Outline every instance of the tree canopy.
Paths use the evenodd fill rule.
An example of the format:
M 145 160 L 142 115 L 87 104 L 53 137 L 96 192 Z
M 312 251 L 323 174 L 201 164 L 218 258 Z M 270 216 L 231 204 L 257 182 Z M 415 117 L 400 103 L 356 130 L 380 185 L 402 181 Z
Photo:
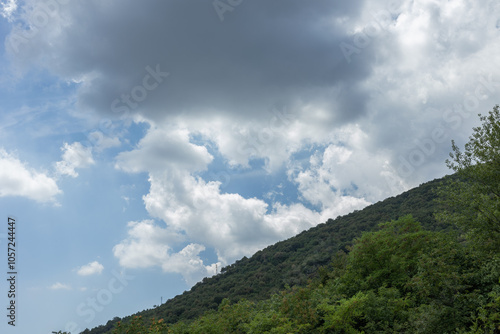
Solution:
M 446 162 L 449 168 L 456 172 L 456 178 L 450 179 L 449 184 L 442 189 L 444 203 L 448 209 L 439 215 L 440 219 L 454 224 L 461 228 L 471 242 L 484 249 L 500 253 L 500 113 L 498 104 L 487 116 L 479 115 L 482 125 L 473 129 L 473 133 L 462 152 L 453 140 L 452 143 L 452 151 L 449 158 Z

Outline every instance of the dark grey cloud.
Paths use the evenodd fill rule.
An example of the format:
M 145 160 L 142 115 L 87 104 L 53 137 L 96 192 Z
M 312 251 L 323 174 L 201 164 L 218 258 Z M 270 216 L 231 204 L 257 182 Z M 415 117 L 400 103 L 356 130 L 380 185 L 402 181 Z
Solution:
M 86 78 L 78 94 L 81 109 L 96 111 L 107 117 L 112 116 L 111 103 L 118 98 L 121 102 L 113 105 L 122 112 L 125 106 L 133 112 L 140 111 L 152 119 L 158 119 L 166 115 L 185 113 L 203 114 L 212 109 L 239 118 L 258 117 L 276 102 L 289 103 L 300 100 L 306 103 L 319 102 L 333 113 L 340 114 L 332 119 L 345 121 L 364 113 L 366 95 L 353 83 L 364 80 L 371 72 L 368 53 L 353 66 L 348 66 L 338 44 L 349 37 L 336 20 L 343 17 L 355 20 L 364 1 L 244 1 L 232 11 L 225 12 L 222 22 L 211 1 L 78 1 L 60 6 L 62 29 L 36 37 L 40 40 L 24 48 L 25 52 L 40 54 L 49 70 L 68 78 Z M 141 89 L 147 66 L 171 74 L 157 88 L 150 90 Z M 337 102 L 324 94 L 324 90 L 341 84 L 344 93 Z M 122 101 L 121 95 L 135 93 L 130 102 Z
M 284 131 L 273 133 L 273 143 L 259 141 L 260 157 L 264 159 L 297 149 L 305 142 L 327 145 L 345 125 L 360 125 L 360 131 L 370 137 L 369 151 L 383 152 L 392 167 L 398 169 L 401 157 L 408 160 L 420 141 L 428 140 L 440 125 L 447 133 L 446 142 L 436 144 L 436 148 L 416 170 L 420 171 L 430 163 L 442 165 L 442 153 L 447 151 L 450 138 L 466 138 L 465 130 L 471 129 L 473 114 L 490 109 L 498 95 L 498 38 L 497 19 L 500 8 L 496 1 L 484 0 L 484 6 L 470 0 L 452 2 L 376 1 L 268 1 L 232 0 L 232 10 L 223 13 L 223 20 L 210 1 L 83 1 L 61 2 L 56 13 L 16 52 L 10 53 L 18 63 L 45 67 L 61 78 L 79 80 L 77 112 L 96 112 L 102 118 L 120 117 L 128 110 L 159 122 L 170 115 L 194 133 L 207 124 L 216 124 L 219 128 L 204 133 L 216 142 L 221 154 L 230 161 L 245 163 L 250 157 L 244 151 L 248 137 L 262 135 L 273 118 L 267 111 L 277 105 L 284 106 L 295 118 Z M 469 117 L 445 113 L 456 104 L 463 105 L 474 101 Z M 476 95 L 477 83 L 493 74 L 494 88 Z M 356 51 L 347 60 L 341 48 L 341 43 Z M 426 180 L 431 173 L 415 173 L 411 176 Z M 437 109 L 437 113 L 428 113 L 427 109 Z

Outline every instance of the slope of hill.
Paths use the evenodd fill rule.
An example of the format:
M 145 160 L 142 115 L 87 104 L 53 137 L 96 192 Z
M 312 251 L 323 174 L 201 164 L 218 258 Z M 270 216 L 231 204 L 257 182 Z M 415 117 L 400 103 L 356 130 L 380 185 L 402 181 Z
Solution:
M 192 319 L 211 309 L 216 309 L 225 297 L 234 302 L 243 299 L 254 301 L 263 300 L 287 286 L 304 286 L 308 280 L 317 275 L 319 268 L 328 264 L 338 250 L 344 250 L 352 244 L 354 238 L 361 236 L 362 232 L 372 230 L 380 223 L 411 214 L 428 230 L 442 230 L 449 227 L 437 224 L 433 215 L 437 208 L 435 189 L 444 179 L 436 179 L 394 197 L 391 197 L 360 210 L 335 219 L 331 219 L 287 240 L 279 242 L 255 253 L 251 258 L 244 258 L 229 266 L 222 268 L 221 274 L 205 279 L 181 295 L 175 297 L 158 307 L 136 313 L 146 318 L 162 318 L 168 323 Z M 119 318 L 115 318 L 104 325 L 82 332 L 97 334 L 110 332 Z M 133 316 L 123 318 L 125 322 Z

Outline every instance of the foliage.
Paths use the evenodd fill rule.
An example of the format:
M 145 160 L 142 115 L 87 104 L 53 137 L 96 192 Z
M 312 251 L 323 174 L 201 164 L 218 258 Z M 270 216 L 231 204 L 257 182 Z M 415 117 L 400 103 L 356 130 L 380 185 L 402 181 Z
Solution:
M 132 320 L 128 324 L 124 325 L 119 321 L 116 323 L 115 327 L 112 332 L 114 334 L 140 334 L 147 333 L 154 334 L 165 333 L 167 329 L 166 325 L 162 319 L 157 321 L 153 318 L 151 321 L 146 324 L 141 316 L 134 316 Z
M 500 284 L 500 257 L 489 258 L 469 247 L 452 233 L 426 231 L 409 215 L 398 220 L 380 225 L 380 230 L 368 233 L 357 239 L 348 255 L 325 270 L 327 274 L 312 281 L 305 287 L 288 288 L 266 300 L 255 303 L 245 300 L 232 304 L 227 298 L 222 301 L 217 311 L 211 310 L 193 321 L 166 325 L 160 321 L 147 326 L 137 317 L 128 325 L 118 325 L 115 333 L 330 333 L 495 333 L 500 323 Z M 161 327 L 153 325 L 161 323 Z
M 460 241 L 455 234 L 424 230 L 410 215 L 378 226 L 379 230 L 365 234 L 356 239 L 348 255 L 328 268 L 329 274 L 312 281 L 305 287 L 288 288 L 266 300 L 255 303 L 245 300 L 233 304 L 227 299 L 223 300 L 217 311 L 211 310 L 195 320 L 188 323 L 182 322 L 164 327 L 162 332 L 152 331 L 144 327 L 138 327 L 142 333 L 452 333 L 494 333 L 499 324 L 500 287 L 497 283 L 500 278 L 500 257 L 493 259 L 485 257 Z M 138 321 L 129 326 L 138 326 Z
M 440 191 L 447 196 L 441 196 L 449 210 L 437 215 L 441 221 L 453 223 L 462 228 L 469 240 L 484 249 L 496 252 L 500 251 L 500 113 L 498 104 L 487 116 L 478 115 L 483 123 L 481 127 L 473 128 L 474 132 L 462 152 L 453 140 L 452 147 L 453 151 L 450 155 L 451 160 L 447 160 L 447 166 L 456 172 L 457 177 L 449 180 L 448 184 Z
M 156 308 L 143 311 L 131 316 L 111 320 L 105 325 L 94 328 L 88 333 L 95 334 L 110 333 L 114 325 L 119 321 L 123 324 L 130 322 L 134 316 L 141 316 L 145 319 L 164 319 L 165 323 L 194 320 L 208 310 L 217 310 L 222 300 L 226 298 L 235 303 L 244 298 L 253 302 L 265 300 L 289 286 L 305 287 L 309 280 L 319 277 L 323 268 L 329 269 L 325 273 L 331 274 L 331 270 L 341 270 L 330 266 L 331 261 L 339 261 L 342 253 L 345 253 L 352 244 L 354 239 L 361 236 L 362 232 L 377 229 L 379 224 L 411 213 L 425 227 L 430 230 L 438 230 L 449 229 L 449 225 L 436 222 L 434 214 L 439 205 L 434 200 L 437 196 L 434 190 L 442 180 L 433 180 L 416 188 L 336 219 L 331 219 L 287 240 L 275 244 L 255 253 L 252 257 L 242 259 L 233 264 L 222 269 L 221 274 L 205 279 L 187 291 Z
M 350 291 L 368 290 L 381 286 L 394 287 L 402 290 L 409 278 L 416 274 L 418 257 L 416 255 L 420 252 L 425 252 L 430 248 L 431 232 L 421 230 L 421 226 L 410 216 L 406 216 L 396 221 L 380 224 L 380 231 L 369 233 L 364 233 L 362 237 L 357 240 L 355 246 L 350 253 L 350 259 L 347 272 L 343 278 L 344 286 Z
M 304 333 L 312 332 L 341 333 L 449 333 L 457 331 L 463 333 L 494 333 L 498 330 L 500 297 L 498 281 L 500 274 L 499 258 L 491 258 L 468 247 L 455 234 L 426 231 L 409 215 L 398 220 L 380 225 L 378 230 L 364 234 L 356 240 L 348 255 L 342 252 L 330 266 L 323 269 L 320 277 L 305 287 L 293 287 L 273 295 L 270 299 L 256 303 L 244 300 L 232 304 L 225 298 L 216 310 L 209 311 L 190 323 L 181 322 L 168 326 L 162 321 L 154 322 L 147 327 L 140 318 L 135 318 L 131 324 L 117 327 L 115 333 Z

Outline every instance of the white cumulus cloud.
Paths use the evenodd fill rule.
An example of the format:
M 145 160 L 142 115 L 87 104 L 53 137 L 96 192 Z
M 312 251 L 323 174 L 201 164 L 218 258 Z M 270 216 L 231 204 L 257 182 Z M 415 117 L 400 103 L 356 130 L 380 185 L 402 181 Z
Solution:
M 189 136 L 183 131 L 171 130 L 167 131 L 152 127 L 135 150 L 118 154 L 116 167 L 127 172 L 149 172 L 150 191 L 144 198 L 146 208 L 152 217 L 163 221 L 163 226 L 156 225 L 151 221 L 129 223 L 129 237 L 114 247 L 114 254 L 119 260 L 121 265 L 128 267 L 138 267 L 160 266 L 166 271 L 183 273 L 194 278 L 194 273 L 205 274 L 213 272 L 213 264 L 205 264 L 197 255 L 208 246 L 217 252 L 219 262 L 225 265 L 243 256 L 248 256 L 271 243 L 288 238 L 320 222 L 321 216 L 300 204 L 284 205 L 276 202 L 271 210 L 265 201 L 255 198 L 246 198 L 236 193 L 222 193 L 219 182 L 207 182 L 196 175 L 196 171 L 203 169 L 212 159 L 205 147 L 199 146 L 189 142 Z M 172 252 L 172 244 L 185 237 L 191 243 L 179 252 Z
M 44 173 L 38 172 L 28 167 L 16 157 L 8 153 L 4 149 L 0 149 L 0 197 L 13 196 L 19 196 L 29 198 L 39 202 L 51 202 L 56 203 L 55 196 L 62 192 L 58 187 L 55 180 Z
M 81 276 L 87 276 L 96 274 L 100 274 L 103 270 L 104 266 L 97 261 L 94 261 L 86 265 L 82 266 L 77 270 L 77 274 Z
M 128 237 L 113 248 L 113 253 L 119 260 L 120 265 L 126 268 L 145 268 L 153 266 L 157 266 L 162 268 L 166 272 L 181 274 L 188 284 L 192 284 L 204 277 L 215 273 L 212 269 L 212 265 L 205 266 L 198 254 L 206 249 L 203 245 L 191 243 L 186 246 L 181 250 L 176 253 L 172 247 L 184 241 L 184 237 L 170 228 L 165 228 L 155 225 L 154 220 L 146 220 L 138 222 L 129 222 Z
M 73 177 L 77 177 L 78 173 L 74 169 L 81 168 L 85 168 L 95 164 L 95 162 L 92 156 L 92 152 L 91 148 L 85 148 L 80 142 L 76 142 L 72 144 L 64 143 L 64 145 L 61 149 L 63 152 L 62 161 L 56 162 L 56 168 L 57 172 L 61 175 L 67 175 Z
M 176 168 L 193 171 L 204 170 L 213 159 L 205 147 L 196 145 L 190 142 L 189 133 L 186 129 L 167 127 L 162 128 L 154 126 L 149 130 L 145 137 L 140 140 L 137 148 L 131 151 L 120 153 L 117 158 L 117 167 L 128 172 L 143 172 L 147 171 L 158 172 L 169 169 Z

